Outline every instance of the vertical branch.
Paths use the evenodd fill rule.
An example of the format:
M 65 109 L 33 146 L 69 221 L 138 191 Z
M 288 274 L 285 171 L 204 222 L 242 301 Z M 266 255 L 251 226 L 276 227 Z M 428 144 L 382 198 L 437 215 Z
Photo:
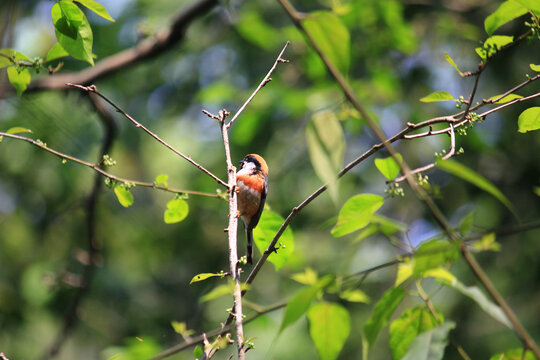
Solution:
M 238 264 L 237 241 L 238 209 L 237 204 L 236 181 L 236 169 L 233 164 L 231 158 L 229 142 L 228 127 L 225 118 L 229 113 L 225 110 L 219 110 L 218 119 L 220 123 L 224 145 L 227 166 L 229 194 L 229 225 L 227 230 L 228 234 L 229 252 L 230 272 L 234 281 L 234 289 L 233 296 L 234 300 L 233 315 L 235 319 L 236 335 L 238 358 L 240 360 L 244 360 L 245 356 L 243 327 L 242 296 L 241 290 L 240 271 Z

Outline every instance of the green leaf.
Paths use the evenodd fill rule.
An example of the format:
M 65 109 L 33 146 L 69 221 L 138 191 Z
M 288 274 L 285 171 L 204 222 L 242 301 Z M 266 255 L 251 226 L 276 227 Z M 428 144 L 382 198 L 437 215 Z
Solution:
M 374 213 L 371 219 L 371 223 L 375 225 L 381 233 L 387 236 L 394 234 L 398 232 L 407 232 L 409 227 L 405 224 L 389 218 Z
M 362 291 L 358 289 L 347 289 L 339 294 L 340 298 L 341 298 L 347 301 L 352 302 L 368 303 L 371 301 L 370 300 L 369 296 Z
M 533 190 L 534 193 L 538 196 L 540 196 L 540 187 L 534 187 Z
M 298 273 L 293 274 L 290 278 L 302 284 L 307 285 L 313 285 L 317 283 L 318 277 L 317 272 L 316 272 L 312 269 L 309 267 L 307 267 L 304 272 Z
M 11 134 L 28 133 L 32 133 L 32 130 L 22 127 L 12 127 L 6 131 L 7 134 Z
M 332 277 L 327 275 L 320 280 L 314 285 L 303 288 L 293 296 L 286 306 L 285 311 L 279 332 L 295 322 L 305 313 L 311 304 L 312 301 L 316 298 L 320 291 L 330 284 L 332 281 Z
M 349 31 L 338 16 L 328 11 L 317 11 L 309 14 L 302 20 L 302 24 L 306 31 L 318 46 L 324 55 L 343 75 L 347 75 L 349 69 L 350 59 L 350 38 Z
M 45 63 L 62 57 L 69 56 L 70 54 L 64 49 L 60 43 L 56 43 L 49 51 L 45 59 Z
M 405 294 L 405 290 L 400 287 L 394 287 L 386 292 L 380 300 L 376 304 L 370 319 L 365 324 L 363 330 L 364 335 L 370 347 L 374 344 L 377 337 L 381 329 L 387 324 L 396 308 L 402 300 Z
M 174 198 L 176 199 L 170 200 L 167 204 L 167 209 L 164 213 L 164 222 L 168 224 L 176 223 L 181 221 L 185 219 L 188 215 L 189 209 L 188 203 L 184 200 L 179 198 Z
M 439 267 L 437 268 L 431 269 L 424 272 L 423 275 L 424 278 L 431 277 L 437 279 L 445 280 L 448 281 L 452 282 L 456 280 L 457 278 L 450 272 L 444 268 L 443 267 Z
M 129 207 L 133 204 L 134 200 L 133 196 L 132 195 L 128 189 L 122 184 L 120 185 L 115 186 L 114 191 L 115 195 L 116 195 L 118 200 L 123 207 Z
M 419 306 L 406 311 L 397 319 L 390 324 L 389 331 L 389 345 L 393 360 L 398 360 L 404 357 L 414 339 L 420 334 L 437 326 L 438 322 L 428 309 Z
M 20 97 L 26 89 L 30 83 L 31 77 L 29 70 L 25 67 L 10 66 L 7 69 L 8 80 L 16 90 L 18 96 Z
M 497 104 L 501 104 L 509 102 L 516 99 L 522 98 L 524 97 L 517 94 L 510 94 L 508 95 L 507 95 L 495 102 Z M 497 95 L 489 98 L 489 100 L 494 100 L 499 98 L 500 96 L 501 95 Z
M 340 211 L 336 225 L 331 231 L 332 235 L 335 237 L 341 237 L 367 226 L 371 220 L 373 213 L 381 207 L 384 201 L 384 198 L 378 195 L 372 194 L 361 194 L 352 197 L 345 203 Z
M 540 65 L 530 64 L 530 67 L 533 71 L 540 72 Z
M 193 335 L 195 331 L 187 328 L 187 324 L 184 322 L 175 321 L 171 321 L 171 325 L 176 333 L 181 335 L 185 338 L 191 335 Z
M 212 277 L 218 277 L 222 278 L 226 275 L 223 272 L 221 273 L 201 273 L 194 276 L 190 282 L 190 284 L 201 281 L 205 280 Z
M 432 93 L 420 99 L 421 102 L 430 103 L 428 102 L 433 102 L 446 101 L 455 100 L 451 94 L 445 91 L 438 91 L 433 93 Z
M 399 173 L 400 169 L 397 163 L 393 157 L 388 157 L 383 159 L 379 158 L 375 159 L 374 161 L 377 168 L 381 173 L 384 176 L 389 180 L 393 180 Z M 396 154 L 400 161 L 402 162 L 402 158 L 401 154 Z
M 109 14 L 103 5 L 93 0 L 73 0 L 81 4 L 103 18 L 112 22 L 116 21 L 109 15 Z
M 265 50 L 272 50 L 279 45 L 280 41 L 279 37 L 276 34 L 276 29 L 268 24 L 263 17 L 263 14 L 257 11 L 242 11 L 240 17 L 235 26 L 238 32 L 247 40 Z
M 516 1 L 509 0 L 502 3 L 496 11 L 490 15 L 485 19 L 484 26 L 485 30 L 488 35 L 492 35 L 498 28 L 510 21 L 518 17 L 527 13 L 527 8 L 522 5 Z
M 501 247 L 501 246 L 496 240 L 496 238 L 495 233 L 489 233 L 485 235 L 480 239 L 481 240 L 476 241 L 471 244 L 472 248 L 477 251 L 500 251 Z
M 198 359 L 202 357 L 203 356 L 203 352 L 202 348 L 198 345 L 194 348 L 193 353 L 193 355 L 195 359 Z
M 314 343 L 321 360 L 333 360 L 337 358 L 350 333 L 351 322 L 349 312 L 342 306 L 336 303 L 321 302 L 311 306 L 307 314 L 310 325 L 310 335 Z
M 510 322 L 500 307 L 493 303 L 478 287 L 474 286 L 467 287 L 463 284 L 457 280 L 450 282 L 442 280 L 441 283 L 442 283 L 453 288 L 461 293 L 466 296 L 470 298 L 478 304 L 481 309 L 494 319 L 511 329 L 513 328 Z
M 436 163 L 439 168 L 456 176 L 459 177 L 485 191 L 493 196 L 509 209 L 516 218 L 518 217 L 513 206 L 503 193 L 499 190 L 489 181 L 466 166 L 452 160 L 437 160 Z
M 410 259 L 411 258 L 406 258 L 403 262 L 398 264 L 398 266 L 395 283 L 394 286 L 398 286 L 409 278 L 413 275 L 414 265 L 414 260 Z
M 265 208 L 262 214 L 258 225 L 253 232 L 254 243 L 262 255 L 285 220 L 278 214 L 267 208 Z M 294 236 L 290 227 L 287 227 L 280 238 L 278 244 L 280 247 L 277 253 L 273 253 L 268 257 L 268 261 L 272 263 L 278 271 L 291 257 L 294 251 Z
M 456 70 L 460 75 L 460 76 L 464 76 L 464 75 L 460 70 L 457 65 L 454 61 L 447 52 L 446 54 L 445 52 L 445 58 Z
M 455 261 L 459 256 L 459 247 L 457 243 L 451 243 L 447 241 L 439 240 L 435 239 L 422 243 L 415 252 L 413 274 L 416 277 L 420 277 L 427 271 L 431 269 L 437 268 L 449 262 Z
M 527 351 L 524 355 L 523 352 L 524 350 L 521 348 L 515 348 L 517 349 L 513 349 L 507 350 L 502 353 L 498 353 L 492 356 L 491 356 L 489 360 L 537 360 L 533 353 L 531 351 Z
M 329 185 L 329 191 L 333 199 L 337 202 L 338 190 L 336 181 L 337 174 L 342 167 L 345 149 L 345 141 L 342 127 L 338 118 L 332 111 L 322 111 L 313 115 L 312 119 L 306 128 L 306 136 L 311 162 L 317 175 L 321 180 Z
M 83 12 L 72 2 L 61 1 L 54 4 L 51 10 L 51 14 L 55 28 L 56 36 L 58 41 L 65 50 L 75 59 L 82 60 L 94 65 L 93 57 L 92 53 L 93 37 L 92 31 L 87 19 Z
M 168 188 L 168 175 L 164 174 L 161 174 L 157 176 L 154 182 L 156 185 L 160 185 L 161 184 L 164 188 Z
M 461 221 L 458 229 L 460 233 L 464 236 L 468 235 L 472 229 L 475 217 L 476 212 L 473 210 L 463 217 Z
M 0 55 L 0 68 L 2 68 L 13 64 L 13 63 L 8 57 Z M 3 54 L 13 57 L 16 53 L 16 50 L 12 49 L 5 48 L 1 49 L 0 48 L 0 53 Z
M 418 335 L 411 344 L 408 351 L 402 359 L 405 360 L 439 360 L 443 359 L 444 351 L 448 341 L 448 332 L 455 327 L 455 323 L 451 322 L 445 322 L 444 324 Z
M 540 129 L 540 107 L 532 107 L 527 109 L 520 114 L 518 120 L 518 124 L 519 132 L 524 133 L 528 131 L 532 131 Z
M 484 42 L 484 48 L 494 48 L 497 50 L 499 50 L 505 46 L 513 42 L 513 36 L 499 35 L 495 35 L 490 37 Z

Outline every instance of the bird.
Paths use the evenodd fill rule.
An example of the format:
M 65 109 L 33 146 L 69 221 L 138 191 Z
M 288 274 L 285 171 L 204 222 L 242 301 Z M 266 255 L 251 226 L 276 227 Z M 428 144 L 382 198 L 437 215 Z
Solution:
M 238 201 L 238 215 L 242 218 L 246 233 L 246 242 L 247 246 L 246 259 L 248 264 L 253 264 L 253 229 L 258 225 L 265 203 L 268 191 L 268 167 L 265 161 L 260 155 L 254 154 L 248 154 L 240 162 L 241 166 L 240 170 L 236 173 Z

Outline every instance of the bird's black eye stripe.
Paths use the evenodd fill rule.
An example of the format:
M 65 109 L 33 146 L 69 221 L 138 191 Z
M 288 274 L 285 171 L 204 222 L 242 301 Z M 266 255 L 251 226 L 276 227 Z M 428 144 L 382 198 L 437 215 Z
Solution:
M 260 162 L 254 157 L 250 155 L 248 156 L 246 156 L 245 161 L 249 161 L 254 163 L 258 169 L 259 167 L 260 169 L 261 165 Z

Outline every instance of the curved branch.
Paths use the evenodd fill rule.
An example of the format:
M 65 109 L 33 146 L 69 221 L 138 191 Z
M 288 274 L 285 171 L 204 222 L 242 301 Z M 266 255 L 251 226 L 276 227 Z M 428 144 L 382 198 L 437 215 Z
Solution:
M 150 38 L 144 40 L 135 46 L 105 58 L 97 63 L 94 67 L 87 68 L 79 72 L 69 73 L 64 73 L 57 75 L 42 77 L 38 78 L 30 83 L 26 92 L 31 92 L 47 90 L 61 90 L 65 89 L 65 83 L 70 82 L 88 85 L 100 79 L 110 75 L 120 70 L 124 70 L 129 67 L 142 61 L 155 57 L 172 48 L 177 44 L 184 39 L 185 33 L 188 27 L 193 21 L 209 12 L 214 7 L 217 5 L 219 0 L 199 0 L 180 12 L 174 19 L 169 27 Z M 15 93 L 13 88 L 9 83 L 0 84 L 0 98 L 6 97 Z

